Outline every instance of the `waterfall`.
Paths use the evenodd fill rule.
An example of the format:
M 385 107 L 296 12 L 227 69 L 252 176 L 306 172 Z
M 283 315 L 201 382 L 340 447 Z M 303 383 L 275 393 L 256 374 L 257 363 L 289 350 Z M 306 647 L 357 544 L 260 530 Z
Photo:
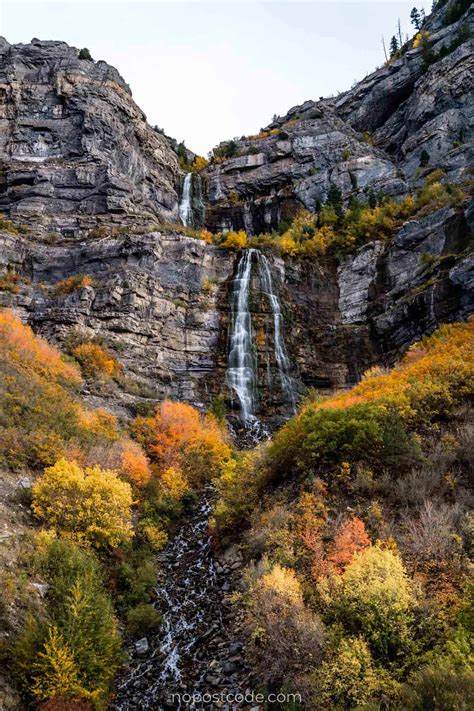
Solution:
M 184 227 L 192 226 L 192 173 L 187 173 L 184 179 L 182 195 L 179 207 L 179 216 Z
M 201 176 L 196 173 L 187 173 L 184 179 L 181 199 L 179 205 L 179 216 L 182 223 L 185 227 L 191 227 L 198 228 L 204 225 L 205 209 L 202 194 L 202 185 Z
M 239 263 L 232 294 L 232 329 L 226 377 L 227 382 L 237 395 L 241 410 L 241 418 L 245 424 L 254 421 L 256 381 L 256 363 L 252 348 L 251 317 L 249 309 L 249 299 L 252 264 L 255 249 L 244 250 Z
M 256 254 L 261 289 L 269 301 L 273 319 L 275 358 L 283 394 L 292 405 L 293 412 L 297 411 L 293 379 L 290 374 L 291 368 L 286 349 L 283 332 L 283 318 L 279 300 L 274 288 L 270 265 L 266 257 L 259 250 L 249 249 L 243 252 L 239 262 L 232 292 L 232 324 L 226 381 L 237 395 L 240 406 L 242 423 L 253 429 L 262 427 L 255 415 L 257 380 L 257 365 L 252 338 L 252 325 L 249 305 L 252 265 Z
M 275 358 L 277 365 L 283 392 L 292 403 L 294 413 L 296 410 L 296 402 L 293 384 L 293 379 L 290 374 L 291 368 L 285 345 L 283 333 L 283 319 L 279 300 L 274 290 L 273 281 L 270 266 L 266 257 L 259 251 L 257 255 L 259 274 L 263 291 L 266 295 L 269 301 L 273 316 L 275 353 Z

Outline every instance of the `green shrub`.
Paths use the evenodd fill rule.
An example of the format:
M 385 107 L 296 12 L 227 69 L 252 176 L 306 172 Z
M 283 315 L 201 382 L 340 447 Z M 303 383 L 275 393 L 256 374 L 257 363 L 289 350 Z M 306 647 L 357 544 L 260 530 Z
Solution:
M 81 60 L 93 61 L 93 59 L 88 48 L 82 48 L 79 53 L 78 58 Z
M 322 600 L 327 604 L 327 619 L 340 623 L 350 634 L 363 636 L 369 644 L 375 656 L 387 660 L 393 660 L 411 650 L 410 626 L 412 619 L 413 595 L 408 577 L 400 557 L 392 551 L 372 545 L 356 555 L 341 576 L 324 578 L 317 584 Z
M 393 691 L 395 686 L 383 669 L 376 667 L 367 643 L 360 637 L 354 638 L 344 638 L 338 643 L 337 648 L 321 665 L 312 676 L 311 681 L 316 709 L 321 704 L 326 708 L 337 710 L 352 709 L 379 700 L 382 694 Z
M 155 631 L 160 627 L 162 619 L 160 614 L 151 604 L 141 603 L 127 611 L 127 626 L 131 635 L 136 636 L 141 636 L 147 633 Z
M 290 421 L 276 435 L 269 449 L 269 460 L 276 469 L 288 472 L 293 469 L 308 472 L 326 471 L 328 467 L 334 467 L 343 463 L 361 461 L 383 466 L 396 465 L 400 467 L 416 461 L 418 452 L 414 440 L 407 432 L 400 418 L 396 412 L 371 404 L 362 404 L 339 409 L 321 409 L 307 408 L 300 416 Z

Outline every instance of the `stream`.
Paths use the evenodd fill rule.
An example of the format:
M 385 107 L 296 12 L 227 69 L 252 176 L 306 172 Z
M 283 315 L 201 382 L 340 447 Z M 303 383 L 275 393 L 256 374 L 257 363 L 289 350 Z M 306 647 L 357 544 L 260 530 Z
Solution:
M 249 704 L 235 702 L 229 703 L 224 699 L 227 694 L 245 694 L 249 689 L 249 670 L 245 663 L 243 643 L 238 613 L 231 604 L 230 594 L 234 588 L 241 565 L 237 551 L 225 559 L 216 560 L 208 533 L 207 522 L 211 511 L 212 491 L 208 489 L 202 496 L 194 511 L 179 528 L 161 556 L 161 571 L 156 590 L 157 596 L 156 608 L 163 614 L 163 622 L 159 631 L 132 645 L 130 664 L 117 684 L 113 710 L 120 711 L 195 709 L 249 709 Z M 199 700 L 206 694 L 224 698 L 209 702 L 209 697 Z M 196 700 L 189 699 L 194 693 Z

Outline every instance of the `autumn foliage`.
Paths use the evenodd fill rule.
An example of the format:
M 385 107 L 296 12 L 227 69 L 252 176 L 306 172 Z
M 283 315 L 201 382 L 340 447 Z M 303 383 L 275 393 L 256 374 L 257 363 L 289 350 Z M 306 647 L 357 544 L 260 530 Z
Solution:
M 360 552 L 370 544 L 370 540 L 366 532 L 364 522 L 359 518 L 355 516 L 341 526 L 336 535 L 331 550 L 327 556 L 328 560 L 335 572 L 342 573 L 348 564 L 352 561 L 354 554 Z
M 44 474 L 35 481 L 32 488 L 33 499 L 32 508 L 36 516 L 58 532 L 74 540 L 98 547 L 115 547 L 129 540 L 132 536 L 131 515 L 132 495 L 130 486 L 119 479 L 114 472 L 95 467 L 83 469 L 76 463 L 61 459 L 53 466 L 45 469 Z
M 443 324 L 434 334 L 411 346 L 399 364 L 388 373 L 369 375 L 351 390 L 324 401 L 315 407 L 320 410 L 325 409 L 345 408 L 360 404 L 375 403 L 396 408 L 403 418 L 410 423 L 422 423 L 430 420 L 438 415 L 448 413 L 457 402 L 474 391 L 474 320 L 470 320 L 467 324 Z
M 136 439 L 143 444 L 152 461 L 156 464 L 163 478 L 163 485 L 171 489 L 184 490 L 186 483 L 193 485 L 215 477 L 221 472 L 222 468 L 231 456 L 231 448 L 227 442 L 222 428 L 213 417 L 206 417 L 187 404 L 164 401 L 152 418 L 139 417 L 134 421 L 133 430 Z
M 116 417 L 102 410 L 93 410 L 84 407 L 77 396 L 77 389 L 81 382 L 81 375 L 76 365 L 65 360 L 56 349 L 37 336 L 10 311 L 2 311 L 0 317 L 0 458 L 6 466 L 14 469 L 25 465 L 36 467 L 52 465 L 65 453 L 68 443 L 75 442 L 78 446 L 104 440 L 111 441 L 118 437 Z
M 113 377 L 122 372 L 122 366 L 115 357 L 105 348 L 95 343 L 82 343 L 73 348 L 72 354 L 79 362 L 84 375 L 91 378 L 104 376 L 109 377 Z

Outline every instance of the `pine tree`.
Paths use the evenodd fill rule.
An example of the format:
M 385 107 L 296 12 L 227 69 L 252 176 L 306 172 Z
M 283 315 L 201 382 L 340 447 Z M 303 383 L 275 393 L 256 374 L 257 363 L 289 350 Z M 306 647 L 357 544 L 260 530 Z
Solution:
M 420 30 L 421 26 L 421 17 L 419 12 L 417 8 L 415 6 L 412 10 L 410 15 L 411 21 L 416 30 Z
M 399 48 L 398 43 L 397 37 L 395 35 L 391 37 L 390 46 L 390 58 L 394 57 L 397 53 Z

